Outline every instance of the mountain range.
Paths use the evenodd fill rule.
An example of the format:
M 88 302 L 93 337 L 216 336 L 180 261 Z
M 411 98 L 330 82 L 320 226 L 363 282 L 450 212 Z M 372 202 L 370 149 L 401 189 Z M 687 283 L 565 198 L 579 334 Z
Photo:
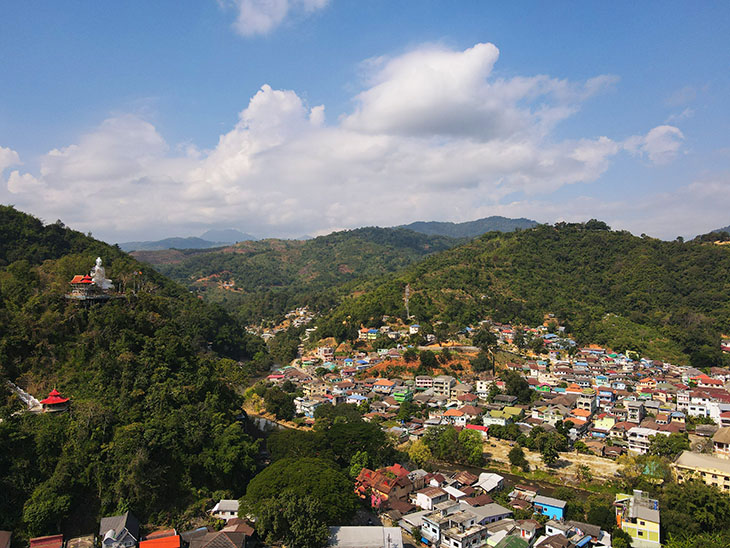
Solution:
M 500 216 L 491 216 L 484 218 L 460 223 L 432 221 L 430 222 L 421 221 L 415 222 L 405 225 L 400 225 L 399 228 L 404 228 L 425 234 L 446 236 L 454 238 L 473 238 L 492 231 L 505 232 L 509 232 L 520 229 L 527 229 L 538 225 L 538 222 L 524 218 L 513 219 Z
M 472 238 L 491 231 L 509 232 L 514 230 L 532 228 L 538 222 L 523 218 L 514 219 L 498 216 L 492 216 L 486 218 L 461 223 L 443 222 L 425 222 L 421 221 L 395 227 L 407 229 L 424 234 L 438 236 L 445 236 L 453 238 Z M 145 250 L 150 251 L 156 251 L 168 249 L 203 249 L 219 247 L 239 242 L 258 240 L 255 236 L 233 229 L 210 229 L 199 237 L 172 237 L 154 241 L 140 241 L 126 242 L 118 244 L 121 249 L 128 252 Z M 302 236 L 296 240 L 309 240 L 311 236 Z
M 234 229 L 212 229 L 207 231 L 199 237 L 172 237 L 154 241 L 137 241 L 118 243 L 119 247 L 124 251 L 151 250 L 180 249 L 202 249 L 219 247 L 242 241 L 257 239 L 253 236 Z

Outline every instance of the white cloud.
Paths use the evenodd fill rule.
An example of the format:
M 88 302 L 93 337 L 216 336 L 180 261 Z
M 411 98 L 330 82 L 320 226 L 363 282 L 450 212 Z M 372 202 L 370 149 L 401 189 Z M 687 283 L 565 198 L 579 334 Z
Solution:
M 570 82 L 546 76 L 495 78 L 491 74 L 499 52 L 492 44 L 479 44 L 462 52 L 429 45 L 400 56 L 371 62 L 368 86 L 355 96 L 355 110 L 335 123 L 326 124 L 324 105 L 310 107 L 292 90 L 276 90 L 265 84 L 251 99 L 233 128 L 222 136 L 213 150 L 200 150 L 190 143 L 169 146 L 151 123 L 131 115 L 110 118 L 69 146 L 48 152 L 40 160 L 39 174 L 12 172 L 7 182 L 15 204 L 45 218 L 62 218 L 68 225 L 113 239 L 144 239 L 196 232 L 199 227 L 236 226 L 257 234 L 298 236 L 345 226 L 392 225 L 419 219 L 465 220 L 503 208 L 506 200 L 523 203 L 542 198 L 566 185 L 597 180 L 609 166 L 611 160 L 623 147 L 657 162 L 677 152 L 682 135 L 676 127 L 660 126 L 626 144 L 599 135 L 570 140 L 556 139 L 553 129 L 557 122 L 579 111 L 581 102 L 616 81 L 613 77 L 599 77 L 583 82 Z
M 674 159 L 677 155 L 684 139 L 684 135 L 677 127 L 668 125 L 662 125 L 651 129 L 645 136 L 633 136 L 627 139 L 624 143 L 624 148 L 633 154 L 645 156 L 654 164 L 659 165 L 668 163 Z
M 0 146 L 0 175 L 6 169 L 15 165 L 19 165 L 21 162 L 18 153 L 14 150 Z
M 355 112 L 344 119 L 343 126 L 362 132 L 407 135 L 423 135 L 464 136 L 482 140 L 512 138 L 527 132 L 548 133 L 556 123 L 575 112 L 580 102 L 616 81 L 614 76 L 596 77 L 581 85 L 544 76 L 489 79 L 500 52 L 492 43 L 480 43 L 464 51 L 453 51 L 437 45 L 421 48 L 392 59 L 380 58 L 368 62 L 370 87 L 357 95 Z M 532 102 L 532 108 L 522 106 L 526 102 Z
M 248 37 L 259 35 L 266 35 L 283 23 L 287 16 L 293 12 L 310 13 L 322 9 L 328 4 L 328 0 L 233 0 L 238 12 L 234 26 L 235 30 L 242 35 Z

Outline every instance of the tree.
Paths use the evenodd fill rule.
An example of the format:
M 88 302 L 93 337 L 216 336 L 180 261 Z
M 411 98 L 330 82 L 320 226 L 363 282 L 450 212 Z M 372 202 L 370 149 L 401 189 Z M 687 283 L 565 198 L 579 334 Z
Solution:
M 511 395 L 516 396 L 519 403 L 525 404 L 531 402 L 533 392 L 525 379 L 520 374 L 515 371 L 505 371 L 500 375 L 505 382 L 505 393 Z
M 408 456 L 418 467 L 423 468 L 433 457 L 430 448 L 421 440 L 415 440 L 408 449 Z
M 545 442 L 540 450 L 541 456 L 543 461 L 547 466 L 551 466 L 557 462 L 559 455 L 556 445 L 553 437 L 547 437 Z
M 668 436 L 662 435 L 658 435 L 650 437 L 650 446 L 648 450 L 648 454 L 664 457 L 673 460 L 682 452 L 690 449 L 690 443 L 688 435 L 685 433 L 674 432 Z
M 350 480 L 329 460 L 314 458 L 302 458 L 298 459 L 286 458 L 277 461 L 267 467 L 251 480 L 240 503 L 243 508 L 258 517 L 266 513 L 265 504 L 273 499 L 277 499 L 282 492 L 301 497 L 312 497 L 321 504 L 317 514 L 325 524 L 336 524 L 347 520 L 354 510 L 357 503 Z
M 525 456 L 523 449 L 518 445 L 513 446 L 508 453 L 509 462 L 513 465 L 522 468 L 525 472 L 529 471 L 529 464 Z
M 418 360 L 418 354 L 415 349 L 411 348 L 409 348 L 403 353 L 403 357 L 406 362 L 409 363 L 416 361 L 417 358 Z
M 421 366 L 426 369 L 432 369 L 438 367 L 438 361 L 435 355 L 431 350 L 425 350 L 421 351 L 419 357 Z
M 367 467 L 369 459 L 368 457 L 368 453 L 364 451 L 358 451 L 350 458 L 350 464 L 349 471 L 350 477 L 354 478 L 358 476 L 358 475 L 362 469 Z
M 577 472 L 578 477 L 580 481 L 587 482 L 592 481 L 593 477 L 592 471 L 589 466 L 585 465 L 579 465 Z
M 484 351 L 480 351 L 470 362 L 471 365 L 474 372 L 479 372 L 488 371 L 492 370 L 493 366 L 492 362 L 489 358 L 488 354 Z
M 304 495 L 291 491 L 285 491 L 261 503 L 257 516 L 256 529 L 260 536 L 269 544 L 280 542 L 288 546 L 307 548 L 321 548 L 326 546 L 329 536 L 329 529 L 323 515 L 322 503 L 315 497 Z

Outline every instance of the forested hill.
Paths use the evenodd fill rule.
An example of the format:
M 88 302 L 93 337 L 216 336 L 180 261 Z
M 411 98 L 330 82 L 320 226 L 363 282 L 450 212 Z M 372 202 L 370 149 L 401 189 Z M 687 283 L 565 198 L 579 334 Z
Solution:
M 247 367 L 268 365 L 265 350 L 260 341 L 249 336 L 223 309 L 207 303 L 113 247 L 66 228 L 59 222 L 45 226 L 38 220 L 8 207 L 0 207 L 0 470 L 0 529 L 14 530 L 14 539 L 63 532 L 67 537 L 95 530 L 100 516 L 131 509 L 144 524 L 179 525 L 202 513 L 216 489 L 230 497 L 240 496 L 255 469 L 258 446 L 236 421 L 241 403 L 233 385 L 244 380 Z M 72 275 L 88 273 L 98 255 L 103 258 L 107 276 L 115 282 L 129 280 L 122 297 L 87 307 L 64 298 Z M 20 401 L 5 385 L 9 379 L 40 400 L 54 387 L 71 400 L 70 413 L 27 413 Z M 237 360 L 249 360 L 255 355 L 255 360 L 240 368 Z
M 464 241 L 440 236 L 430 236 L 403 229 L 370 227 L 334 233 L 309 240 L 278 240 L 274 239 L 242 242 L 235 245 L 211 251 L 183 250 L 172 250 L 157 252 L 137 252 L 132 255 L 140 260 L 149 262 L 159 271 L 177 281 L 205 295 L 207 299 L 223 303 L 245 321 L 256 322 L 262 318 L 275 317 L 295 307 L 307 304 L 315 308 L 325 310 L 335 305 L 341 288 L 349 283 L 373 278 L 402 269 L 430 254 L 450 248 Z
M 531 228 L 537 226 L 538 222 L 524 218 L 513 219 L 500 216 L 492 216 L 485 218 L 459 223 L 434 221 L 428 222 L 421 221 L 401 226 L 403 228 L 430 235 L 438 235 L 456 238 L 473 238 L 492 231 L 503 232 L 510 232 L 515 230 Z
M 544 313 L 554 313 L 567 324 L 579 341 L 607 344 L 621 350 L 630 349 L 656 353 L 655 357 L 702 365 L 718 363 L 722 359 L 719 348 L 720 332 L 730 333 L 730 247 L 701 242 L 663 241 L 610 230 L 603 222 L 591 221 L 584 224 L 542 225 L 532 229 L 507 234 L 491 233 L 458 247 L 428 258 L 396 275 L 383 279 L 377 288 L 357 297 L 347 299 L 332 313 L 320 321 L 321 336 L 331 334 L 341 338 L 352 334 L 361 324 L 376 325 L 383 314 L 404 316 L 403 291 L 407 282 L 411 288 L 410 311 L 419 323 L 447 322 L 455 330 L 486 317 L 502 322 L 519 321 L 534 325 L 542 322 Z

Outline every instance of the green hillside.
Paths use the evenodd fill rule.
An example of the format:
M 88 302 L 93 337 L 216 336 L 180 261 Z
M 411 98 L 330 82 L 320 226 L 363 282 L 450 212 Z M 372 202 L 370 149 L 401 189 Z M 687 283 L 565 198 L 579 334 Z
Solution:
M 371 227 L 334 233 L 309 240 L 273 240 L 249 241 L 211 251 L 189 250 L 133 253 L 140 260 L 149 262 L 160 272 L 202 294 L 209 300 L 222 303 L 246 322 L 257 322 L 262 318 L 275 317 L 295 307 L 307 304 L 317 309 L 326 310 L 335 305 L 339 296 L 349 284 L 375 278 L 408 266 L 430 254 L 450 248 L 464 241 L 440 236 L 430 236 L 403 229 L 388 229 Z
M 47 225 L 10 207 L 0 207 L 0 471 L 0 529 L 13 530 L 15 539 L 62 532 L 69 536 L 95 531 L 100 516 L 131 509 L 145 524 L 180 525 L 201 514 L 214 496 L 239 497 L 256 468 L 258 444 L 246 435 L 237 420 L 241 402 L 234 385 L 245 381 L 247 372 L 267 365 L 266 351 L 259 340 L 250 337 L 222 308 L 206 303 L 115 248 L 58 224 Z M 108 277 L 127 286 L 119 298 L 89 306 L 63 298 L 73 274 L 86 274 L 97 256 L 102 256 Z M 28 413 L 14 392 L 6 390 L 6 381 L 12 381 L 40 400 L 54 387 L 71 400 L 70 413 Z M 237 360 L 248 360 L 243 368 Z
M 454 330 L 487 317 L 500 321 L 519 321 L 534 325 L 542 322 L 545 313 L 555 313 L 581 342 L 594 342 L 646 352 L 656 352 L 655 357 L 702 365 L 718 364 L 722 359 L 719 348 L 720 333 L 730 331 L 730 248 L 702 242 L 668 242 L 610 230 L 603 222 L 591 221 L 584 224 L 560 224 L 504 234 L 490 233 L 458 247 L 430 257 L 398 274 L 382 279 L 377 287 L 360 296 L 349 298 L 320 322 L 322 336 L 329 334 L 342 338 L 349 336 L 362 324 L 377 325 L 383 314 L 404 316 L 403 291 L 406 282 L 411 286 L 410 312 L 421 323 L 445 322 Z

